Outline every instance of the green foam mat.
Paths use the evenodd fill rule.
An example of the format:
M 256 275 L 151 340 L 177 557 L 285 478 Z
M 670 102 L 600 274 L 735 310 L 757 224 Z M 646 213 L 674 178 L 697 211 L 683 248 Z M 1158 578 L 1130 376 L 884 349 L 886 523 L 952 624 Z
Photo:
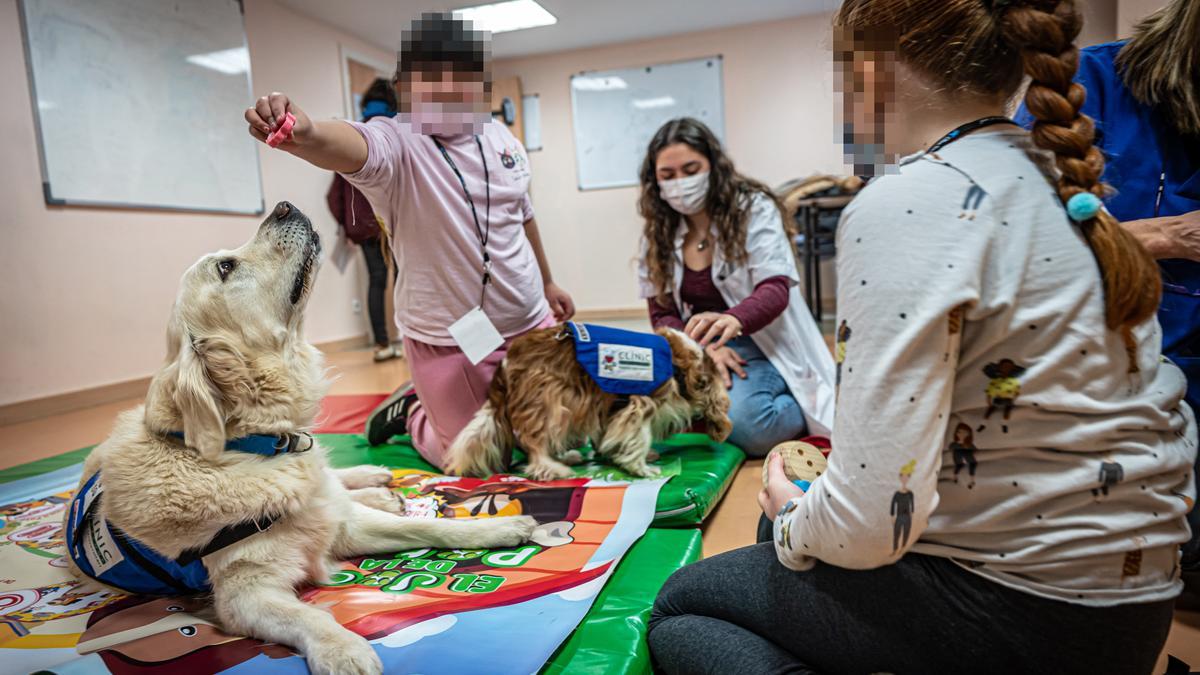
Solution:
M 652 673 L 646 639 L 647 625 L 655 597 L 666 579 L 676 570 L 699 559 L 701 554 L 701 535 L 698 529 L 661 529 L 651 528 L 626 554 L 582 622 L 540 672 L 546 675 L 626 673 Z
M 653 527 L 684 527 L 698 525 L 709 515 L 728 488 L 745 457 L 744 453 L 734 445 L 714 443 L 704 434 L 679 434 L 654 446 L 661 456 L 654 464 L 669 469 L 663 473 L 674 476 L 659 492 Z M 412 446 L 402 441 L 395 444 L 370 447 L 361 435 L 319 435 L 319 439 L 329 453 L 331 463 L 335 466 L 350 466 L 358 464 L 376 464 L 434 472 L 439 471 L 423 459 Z

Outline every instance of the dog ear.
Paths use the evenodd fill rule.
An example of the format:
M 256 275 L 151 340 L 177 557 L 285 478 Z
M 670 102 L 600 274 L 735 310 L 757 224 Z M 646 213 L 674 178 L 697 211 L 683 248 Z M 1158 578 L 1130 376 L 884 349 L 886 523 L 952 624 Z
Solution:
M 689 389 L 693 389 L 692 397 L 699 406 L 702 415 L 706 422 L 707 433 L 714 441 L 721 442 L 727 439 L 732 430 L 732 423 L 728 415 L 730 400 L 723 380 L 719 377 L 715 363 L 706 351 L 701 358 L 696 360 L 691 369 L 697 374 L 688 373 Z
M 197 345 L 187 330 L 182 330 L 180 338 L 180 345 L 176 363 L 177 370 L 173 398 L 183 421 L 183 431 L 187 445 L 195 449 L 206 460 L 215 461 L 225 449 L 225 420 L 218 401 L 219 393 L 209 374 L 202 352 L 203 346 Z

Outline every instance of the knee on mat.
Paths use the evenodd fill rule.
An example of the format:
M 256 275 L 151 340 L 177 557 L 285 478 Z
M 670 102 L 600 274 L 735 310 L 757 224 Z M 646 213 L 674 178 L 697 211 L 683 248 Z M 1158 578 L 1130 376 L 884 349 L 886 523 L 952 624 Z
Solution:
M 680 607 L 681 601 L 685 601 L 693 591 L 689 589 L 695 566 L 694 563 L 683 567 L 673 573 L 662 586 L 654 602 L 649 626 L 653 628 L 654 624 L 664 619 L 684 613 Z

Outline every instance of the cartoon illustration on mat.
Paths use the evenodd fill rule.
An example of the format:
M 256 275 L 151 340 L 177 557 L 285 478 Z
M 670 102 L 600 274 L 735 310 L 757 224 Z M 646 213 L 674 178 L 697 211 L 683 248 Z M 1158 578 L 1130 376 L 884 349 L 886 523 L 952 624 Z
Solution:
M 1105 460 L 1101 462 L 1098 478 L 1100 486 L 1091 490 L 1093 496 L 1096 501 L 1100 500 L 1101 495 L 1107 497 L 1109 493 L 1110 488 L 1124 480 L 1124 470 L 1121 464 L 1113 461 Z
M 533 516 L 541 523 L 526 545 L 508 549 L 419 549 L 343 562 L 322 585 L 303 591 L 300 598 L 329 612 L 346 628 L 375 642 L 385 652 L 442 632 L 465 640 L 471 628 L 457 616 L 494 612 L 498 614 L 527 612 L 516 605 L 592 598 L 615 564 L 611 558 L 595 558 L 619 523 L 626 500 L 627 487 L 589 488 L 587 478 L 537 483 L 505 476 L 486 480 L 439 476 L 410 470 L 396 470 L 394 484 L 412 502 L 427 497 L 439 506 L 427 517 L 484 517 L 517 513 Z M 247 668 L 268 668 L 271 661 L 295 656 L 291 649 L 225 633 L 208 621 L 198 600 L 111 596 L 109 606 L 91 614 L 78 644 L 78 653 L 100 658 L 112 673 L 133 673 L 168 664 L 180 672 L 217 672 L 254 660 Z M 647 507 L 652 509 L 654 490 L 649 490 Z
M 991 379 L 986 390 L 988 406 L 983 419 L 988 419 L 997 409 L 1001 409 L 1005 420 L 1009 419 L 1015 406 L 1015 401 L 1021 392 L 1021 384 L 1018 378 L 1025 374 L 1027 369 L 1016 364 L 1013 360 L 1005 358 L 997 362 L 987 364 L 983 369 L 984 374 Z
M 976 448 L 973 441 L 973 432 L 967 424 L 959 423 L 954 432 L 954 438 L 949 447 L 953 454 L 954 470 L 953 482 L 958 485 L 960 472 L 965 465 L 968 471 L 969 479 L 967 489 L 974 489 L 977 464 L 975 454 Z
M 914 493 L 907 487 L 917 462 L 914 458 L 900 468 L 899 475 L 901 489 L 894 494 L 891 506 L 890 514 L 895 518 L 894 527 L 893 554 L 906 544 L 911 533 L 912 521 L 912 515 L 915 508 Z
M 0 649 L 8 646 L 12 641 L 30 634 L 36 626 L 48 622 L 89 613 L 117 600 L 123 596 L 96 588 L 83 587 L 79 582 L 72 580 L 49 586 L 0 592 Z
M 837 342 L 836 347 L 836 369 L 835 386 L 840 386 L 842 375 L 842 369 L 847 353 L 847 344 L 852 335 L 852 331 L 844 319 L 839 326 L 836 337 Z

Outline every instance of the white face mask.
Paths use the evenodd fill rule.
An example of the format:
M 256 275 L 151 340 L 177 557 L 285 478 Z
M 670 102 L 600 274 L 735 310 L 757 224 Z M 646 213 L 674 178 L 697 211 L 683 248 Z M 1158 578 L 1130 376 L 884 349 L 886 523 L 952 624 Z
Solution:
M 660 195 L 673 209 L 684 215 L 694 215 L 705 208 L 709 183 L 710 172 L 706 171 L 694 175 L 681 178 L 663 181 L 659 181 Z

